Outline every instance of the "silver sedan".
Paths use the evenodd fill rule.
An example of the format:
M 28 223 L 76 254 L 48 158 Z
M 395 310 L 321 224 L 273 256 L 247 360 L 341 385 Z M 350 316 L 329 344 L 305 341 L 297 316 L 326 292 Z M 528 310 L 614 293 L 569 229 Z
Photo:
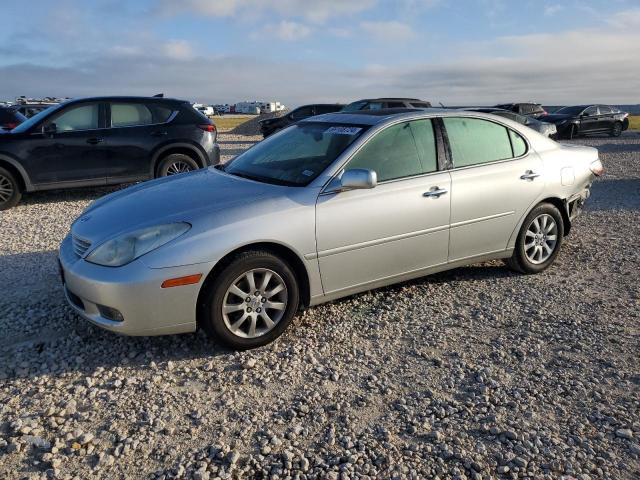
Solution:
M 553 263 L 576 215 L 580 212 L 595 176 L 604 173 L 595 148 L 561 145 L 509 119 L 478 113 L 435 109 L 419 111 L 389 111 L 327 114 L 298 123 L 256 145 L 225 165 L 139 184 L 97 200 L 73 223 L 70 234 L 62 241 L 59 257 L 66 296 L 71 306 L 86 319 L 109 330 L 130 335 L 158 335 L 193 331 L 199 326 L 218 340 L 239 349 L 261 346 L 280 336 L 299 309 L 368 290 L 488 259 L 504 259 L 511 268 L 524 273 L 540 273 Z

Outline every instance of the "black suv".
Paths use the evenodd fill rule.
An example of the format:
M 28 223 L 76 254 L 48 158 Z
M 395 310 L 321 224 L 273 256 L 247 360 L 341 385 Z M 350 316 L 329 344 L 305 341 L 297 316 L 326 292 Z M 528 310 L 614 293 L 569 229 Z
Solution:
M 0 106 L 0 130 L 11 130 L 16 127 L 20 124 L 26 121 L 26 117 L 19 112 L 18 109 L 12 106 Z
M 308 105 L 300 106 L 287 114 L 279 117 L 275 117 L 263 120 L 259 122 L 261 132 L 265 138 L 274 133 L 289 126 L 290 125 L 299 121 L 313 116 L 340 111 L 345 106 L 341 104 L 312 104 Z
M 428 108 L 432 107 L 431 102 L 413 98 L 378 98 L 374 99 L 364 99 L 353 102 L 345 106 L 342 110 L 344 112 L 350 112 L 364 110 L 377 110 L 393 108 Z
M 523 103 L 509 103 L 497 105 L 494 108 L 498 108 L 511 111 L 517 113 L 521 115 L 528 116 L 536 118 L 543 115 L 548 115 L 544 108 L 540 104 L 529 102 L 525 102 Z
M 127 183 L 181 173 L 219 163 L 219 148 L 216 142 L 216 127 L 210 120 L 192 108 L 189 102 L 180 100 L 144 97 L 99 97 L 71 100 L 48 109 L 27 120 L 9 132 L 0 134 L 0 211 L 17 204 L 23 192 L 52 189 Z

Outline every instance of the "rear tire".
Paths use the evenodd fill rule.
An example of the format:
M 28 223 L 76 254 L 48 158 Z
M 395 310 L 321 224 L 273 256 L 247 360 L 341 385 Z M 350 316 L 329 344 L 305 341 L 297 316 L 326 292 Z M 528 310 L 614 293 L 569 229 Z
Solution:
M 4 168 L 0 167 L 0 211 L 9 209 L 17 205 L 22 197 L 21 188 L 14 174 Z
M 194 159 L 184 154 L 176 153 L 169 155 L 162 159 L 158 166 L 156 177 L 164 177 L 196 170 L 200 168 Z
M 267 251 L 249 251 L 240 254 L 233 258 L 218 272 L 209 285 L 205 284 L 200 309 L 200 324 L 209 336 L 220 341 L 232 348 L 242 350 L 254 348 L 268 344 L 280 336 L 291 322 L 298 309 L 299 301 L 299 292 L 298 283 L 292 268 L 280 258 Z
M 540 273 L 553 264 L 560 250 L 564 234 L 564 226 L 561 213 L 554 205 L 547 203 L 541 203 L 530 212 L 525 219 L 520 230 L 512 257 L 506 260 L 506 264 L 512 269 L 521 273 L 529 274 Z
M 611 130 L 610 135 L 612 137 L 620 137 L 622 133 L 623 129 L 623 124 L 620 122 L 615 122 Z

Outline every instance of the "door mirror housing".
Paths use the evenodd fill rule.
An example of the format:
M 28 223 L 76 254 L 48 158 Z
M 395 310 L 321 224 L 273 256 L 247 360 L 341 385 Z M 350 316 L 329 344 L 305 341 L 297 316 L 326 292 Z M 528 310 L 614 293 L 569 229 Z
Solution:
M 377 186 L 377 175 L 375 171 L 368 169 L 351 169 L 344 171 L 340 179 L 340 190 L 363 189 L 371 189 Z
M 43 134 L 48 135 L 52 135 L 56 133 L 57 131 L 57 127 L 55 123 L 48 123 L 50 124 L 43 125 L 41 130 Z

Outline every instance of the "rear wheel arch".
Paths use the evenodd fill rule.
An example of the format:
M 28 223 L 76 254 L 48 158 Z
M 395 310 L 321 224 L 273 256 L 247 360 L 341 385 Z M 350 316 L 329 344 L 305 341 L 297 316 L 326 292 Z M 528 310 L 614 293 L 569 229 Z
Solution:
M 562 217 L 563 225 L 563 233 L 565 237 L 569 234 L 571 227 L 571 222 L 568 211 L 566 201 L 561 199 L 557 197 L 550 197 L 540 201 L 532 208 L 535 208 L 539 205 L 543 203 L 549 203 L 555 206 L 560 212 Z
M 158 168 L 160 164 L 168 155 L 175 154 L 182 154 L 188 156 L 197 163 L 200 168 L 205 168 L 207 165 L 202 153 L 199 152 L 196 147 L 185 143 L 178 144 L 171 144 L 161 148 L 154 153 L 152 157 L 151 176 L 154 177 L 158 174 Z
M 198 322 L 201 317 L 205 294 L 211 286 L 218 274 L 225 268 L 240 254 L 251 251 L 259 251 L 271 253 L 287 263 L 293 271 L 297 280 L 300 297 L 300 305 L 306 308 L 310 303 L 310 288 L 309 275 L 303 262 L 299 255 L 287 246 L 273 242 L 259 242 L 240 247 L 230 252 L 221 259 L 216 264 L 207 276 L 200 289 L 197 302 L 196 317 Z

